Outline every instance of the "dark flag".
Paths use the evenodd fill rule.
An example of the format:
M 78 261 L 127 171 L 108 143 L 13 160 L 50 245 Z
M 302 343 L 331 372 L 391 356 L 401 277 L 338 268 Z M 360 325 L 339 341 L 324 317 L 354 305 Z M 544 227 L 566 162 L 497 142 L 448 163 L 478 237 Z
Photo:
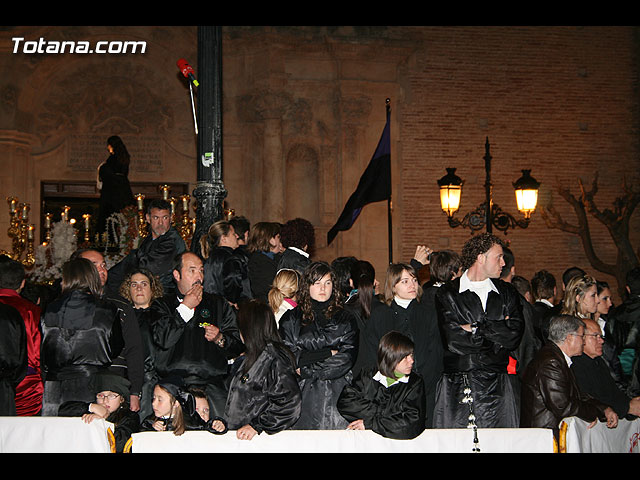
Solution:
M 387 109 L 387 117 L 385 126 L 374 155 L 360 179 L 358 186 L 347 202 L 342 213 L 337 222 L 329 231 L 327 235 L 327 245 L 331 243 L 339 231 L 348 231 L 355 222 L 364 206 L 370 203 L 390 199 L 391 195 L 390 139 L 390 113 Z

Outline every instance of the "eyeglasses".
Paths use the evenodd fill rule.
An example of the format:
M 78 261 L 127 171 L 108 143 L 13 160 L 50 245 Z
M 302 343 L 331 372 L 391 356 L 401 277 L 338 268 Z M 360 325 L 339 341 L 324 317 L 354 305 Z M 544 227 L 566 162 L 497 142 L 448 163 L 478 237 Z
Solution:
M 119 394 L 113 393 L 111 394 L 105 394 L 107 395 L 101 394 L 97 394 L 96 397 L 99 400 L 105 399 L 110 400 L 114 400 L 120 396 Z
M 584 334 L 579 334 L 572 333 L 568 334 L 570 335 L 578 337 L 584 337 Z
M 583 335 L 588 336 L 594 337 L 596 338 L 600 338 L 604 340 L 604 335 L 600 334 L 586 333 Z

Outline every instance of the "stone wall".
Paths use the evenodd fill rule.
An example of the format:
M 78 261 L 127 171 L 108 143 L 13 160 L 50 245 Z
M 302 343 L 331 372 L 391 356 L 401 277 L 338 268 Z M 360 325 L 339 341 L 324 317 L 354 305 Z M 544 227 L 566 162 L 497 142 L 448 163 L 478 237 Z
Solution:
M 576 222 L 571 209 L 555 192 L 559 184 L 578 192 L 578 178 L 589 184 L 599 173 L 598 205 L 610 209 L 624 177 L 638 172 L 637 41 L 632 27 L 241 27 L 223 27 L 223 181 L 228 192 L 227 205 L 254 222 L 306 217 L 317 227 L 317 258 L 329 260 L 344 254 L 370 259 L 382 280 L 388 261 L 387 211 L 385 201 L 367 206 L 350 232 L 341 232 L 329 247 L 325 240 L 373 153 L 385 123 L 385 99 L 391 100 L 393 261 L 409 261 L 418 243 L 459 250 L 470 234 L 468 230 L 449 228 L 439 205 L 437 181 L 452 166 L 465 181 L 460 216 L 482 203 L 484 192 L 484 141 L 489 138 L 493 163 L 494 202 L 517 217 L 512 185 L 526 167 L 542 185 L 540 203 L 555 205 L 568 222 Z M 131 182 L 196 182 L 196 146 L 189 91 L 175 64 L 178 58 L 186 58 L 197 71 L 197 27 L 6 27 L 0 32 L 3 48 L 0 83 L 0 152 L 4 168 L 0 169 L 0 190 L 31 202 L 34 219 L 40 215 L 40 181 L 62 179 L 89 180 L 106 156 L 106 137 L 121 134 L 132 153 Z M 548 228 L 537 211 L 528 229 L 511 231 L 505 236 L 516 256 L 517 273 L 530 278 L 535 271 L 546 267 L 559 278 L 565 267 L 578 264 L 600 278 L 587 260 L 577 236 Z M 107 55 L 87 54 L 13 53 L 15 37 L 64 41 L 137 40 L 146 42 L 146 53 Z M 606 230 L 595 219 L 591 223 L 595 248 L 604 262 L 615 262 L 615 248 Z M 638 246 L 640 218 L 633 216 L 631 235 Z M 0 231 L 6 231 L 8 216 L 0 213 Z M 8 248 L 8 237 L 1 237 L 0 248 Z

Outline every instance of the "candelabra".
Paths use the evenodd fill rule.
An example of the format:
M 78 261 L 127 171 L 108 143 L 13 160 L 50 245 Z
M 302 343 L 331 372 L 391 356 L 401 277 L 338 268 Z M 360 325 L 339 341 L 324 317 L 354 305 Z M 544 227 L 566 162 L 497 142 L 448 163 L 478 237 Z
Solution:
M 175 220 L 178 225 L 178 230 L 181 236 L 187 245 L 191 245 L 190 244 L 194 231 L 194 220 L 189 215 L 189 209 L 190 195 L 186 194 L 180 196 L 180 200 L 182 204 L 182 213 L 180 217 L 180 221 Z
M 145 196 L 139 193 L 135 195 L 137 203 L 137 211 L 138 215 L 137 220 L 137 227 L 139 235 L 142 239 L 148 235 L 148 227 L 147 223 L 145 219 L 144 204 L 144 200 Z
M 30 205 L 27 203 L 18 203 L 17 197 L 7 197 L 7 201 L 9 205 L 10 222 L 8 230 L 8 235 L 12 240 L 12 251 L 8 252 L 3 250 L 0 253 L 8 256 L 22 263 L 25 267 L 29 268 L 33 266 L 35 262 L 34 249 L 34 233 L 35 225 L 29 223 L 29 217 Z M 25 258 L 21 260 L 23 252 L 25 254 Z

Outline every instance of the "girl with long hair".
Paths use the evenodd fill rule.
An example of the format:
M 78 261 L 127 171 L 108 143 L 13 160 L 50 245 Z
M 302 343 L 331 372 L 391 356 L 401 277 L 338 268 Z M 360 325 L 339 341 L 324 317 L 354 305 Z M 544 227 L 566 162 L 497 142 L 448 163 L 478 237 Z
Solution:
M 297 304 L 296 298 L 300 283 L 300 275 L 296 270 L 290 269 L 282 269 L 275 276 L 272 287 L 269 292 L 268 297 L 269 304 L 275 316 L 276 323 L 278 323 L 283 314 L 288 310 L 295 308 Z
M 291 352 L 283 343 L 278 332 L 273 312 L 269 306 L 258 300 L 250 300 L 240 306 L 237 319 L 239 330 L 245 346 L 245 353 L 234 364 L 235 373 L 231 380 L 224 417 L 230 429 L 237 431 L 237 439 L 250 440 L 256 435 L 264 431 L 271 435 L 293 426 L 298 419 L 301 409 L 301 395 L 295 371 L 295 360 Z
M 143 420 L 140 431 L 172 431 L 177 437 L 190 430 L 205 430 L 215 434 L 224 434 L 227 430 L 226 422 L 222 418 L 212 417 L 206 422 L 197 411 L 195 397 L 185 386 L 181 378 L 177 377 L 171 377 L 160 380 L 154 387 L 152 405 L 153 413 Z
M 580 275 L 570 280 L 565 290 L 564 300 L 562 305 L 561 314 L 566 315 L 572 315 L 581 318 L 589 318 L 593 319 L 597 311 L 600 302 L 597 293 L 597 283 L 595 279 L 588 275 Z
M 343 387 L 353 379 L 351 370 L 357 354 L 358 342 L 358 330 L 354 316 L 342 307 L 342 297 L 339 291 L 333 288 L 334 274 L 329 264 L 325 262 L 313 262 L 305 269 L 298 295 L 298 305 L 284 314 L 280 320 L 279 331 L 284 342 L 291 350 L 295 356 L 302 397 L 302 409 L 300 417 L 294 429 L 340 429 L 346 427 L 347 422 L 338 412 L 336 406 L 337 399 Z

